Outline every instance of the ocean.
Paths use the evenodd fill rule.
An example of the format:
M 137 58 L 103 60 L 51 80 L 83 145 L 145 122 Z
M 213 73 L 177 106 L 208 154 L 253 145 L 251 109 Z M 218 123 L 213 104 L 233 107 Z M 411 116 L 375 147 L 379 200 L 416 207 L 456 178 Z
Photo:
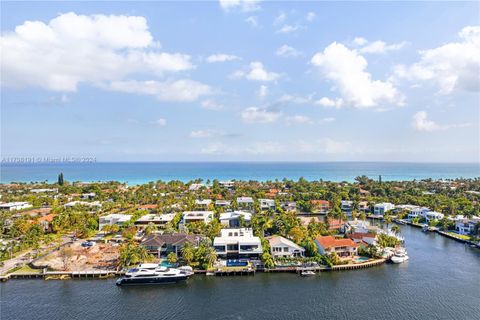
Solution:
M 301 177 L 309 180 L 346 181 L 350 182 L 362 174 L 377 180 L 381 176 L 384 181 L 414 180 L 430 178 L 435 179 L 470 178 L 480 177 L 480 163 L 405 163 L 383 162 L 90 162 L 88 163 L 32 163 L 26 164 L 2 163 L 0 170 L 0 183 L 23 182 L 39 182 L 44 181 L 55 182 L 59 173 L 63 171 L 66 181 L 81 181 L 85 182 L 102 181 L 119 181 L 134 185 L 159 180 L 167 181 L 174 180 L 188 181 L 200 178 L 205 181 L 209 179 L 230 180 L 254 180 L 263 181 L 287 178 L 297 180 Z

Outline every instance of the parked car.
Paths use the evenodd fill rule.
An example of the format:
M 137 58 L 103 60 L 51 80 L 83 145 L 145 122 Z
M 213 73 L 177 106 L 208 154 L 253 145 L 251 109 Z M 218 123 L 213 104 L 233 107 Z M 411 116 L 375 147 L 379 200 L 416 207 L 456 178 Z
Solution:
M 96 243 L 92 241 L 86 241 L 80 244 L 82 245 L 80 246 L 85 247 L 92 247 L 96 245 Z

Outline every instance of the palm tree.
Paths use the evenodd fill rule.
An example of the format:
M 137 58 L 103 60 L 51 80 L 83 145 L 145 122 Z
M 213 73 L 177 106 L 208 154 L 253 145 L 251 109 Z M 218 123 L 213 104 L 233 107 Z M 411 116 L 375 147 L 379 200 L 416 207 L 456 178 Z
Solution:
M 400 233 L 401 229 L 398 225 L 393 225 L 391 229 L 391 230 L 397 235 Z
M 194 248 L 192 244 L 187 242 L 188 243 L 185 243 L 182 249 L 182 254 L 183 258 L 187 264 L 188 265 L 190 265 L 191 264 L 193 260 L 195 255 L 194 250 Z
M 209 268 L 213 266 L 217 259 L 217 255 L 215 250 L 213 249 L 215 248 L 210 247 L 207 252 L 206 256 L 206 260 Z

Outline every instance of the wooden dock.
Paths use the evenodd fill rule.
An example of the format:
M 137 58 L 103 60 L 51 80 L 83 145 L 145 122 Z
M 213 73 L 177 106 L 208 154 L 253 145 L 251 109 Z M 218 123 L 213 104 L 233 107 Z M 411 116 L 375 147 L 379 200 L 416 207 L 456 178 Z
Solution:
M 332 271 L 338 271 L 351 270 L 362 269 L 380 265 L 386 262 L 386 259 L 378 259 L 373 261 L 362 263 L 356 264 L 336 265 L 331 268 Z
M 10 279 L 30 279 L 35 278 L 39 279 L 42 278 L 45 280 L 54 280 L 77 279 L 100 279 L 116 277 L 120 276 L 124 274 L 123 272 L 114 271 L 110 270 L 101 270 L 79 271 L 47 271 L 45 269 L 40 272 L 16 273 L 15 272 L 5 275 L 0 276 L 0 281 L 6 281 Z

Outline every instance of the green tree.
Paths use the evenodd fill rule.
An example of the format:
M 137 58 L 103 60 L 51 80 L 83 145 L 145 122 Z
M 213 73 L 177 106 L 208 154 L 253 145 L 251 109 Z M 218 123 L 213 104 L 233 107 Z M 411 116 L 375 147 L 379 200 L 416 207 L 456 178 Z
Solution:
M 61 186 L 65 185 L 64 184 L 64 177 L 63 173 L 60 173 L 58 176 L 58 184 Z
M 173 252 L 170 252 L 167 256 L 167 260 L 170 264 L 174 264 L 176 263 L 178 259 L 177 255 Z

